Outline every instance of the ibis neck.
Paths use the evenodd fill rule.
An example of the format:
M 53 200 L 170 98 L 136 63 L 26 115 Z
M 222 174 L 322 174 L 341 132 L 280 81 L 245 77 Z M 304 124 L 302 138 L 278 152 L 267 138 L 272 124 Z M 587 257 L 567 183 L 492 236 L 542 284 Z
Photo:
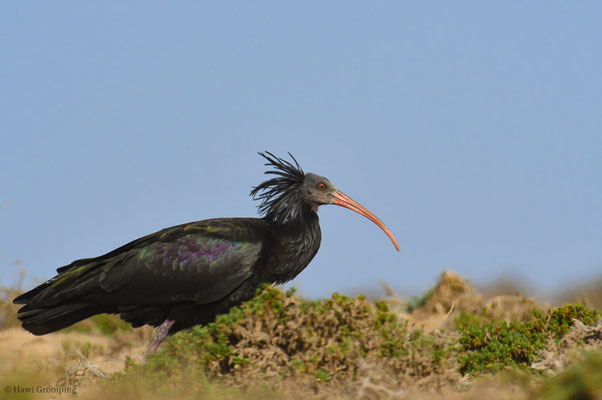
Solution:
M 274 265 L 275 273 L 274 280 L 278 283 L 283 283 L 294 278 L 307 266 L 317 253 L 321 242 L 321 232 L 317 212 L 313 210 L 308 204 L 295 218 L 280 222 L 267 221 L 272 227 L 275 238 L 279 241 L 282 251 L 276 265 Z

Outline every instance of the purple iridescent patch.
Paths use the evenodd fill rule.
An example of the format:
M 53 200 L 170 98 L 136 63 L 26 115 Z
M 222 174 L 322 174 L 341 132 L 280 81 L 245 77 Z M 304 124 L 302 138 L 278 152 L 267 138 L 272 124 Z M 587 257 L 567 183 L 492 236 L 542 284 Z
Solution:
M 220 243 L 201 243 L 203 244 L 195 243 L 188 243 L 184 246 L 179 246 L 177 253 L 178 254 L 177 261 L 179 263 L 192 260 L 196 260 L 204 257 L 209 263 L 213 262 L 229 249 L 239 246 L 239 243 L 231 242 L 226 243 L 222 242 Z

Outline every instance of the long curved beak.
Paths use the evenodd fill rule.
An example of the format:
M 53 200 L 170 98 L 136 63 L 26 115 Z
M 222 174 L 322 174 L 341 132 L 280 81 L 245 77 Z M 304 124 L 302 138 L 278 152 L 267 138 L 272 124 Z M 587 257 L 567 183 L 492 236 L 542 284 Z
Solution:
M 336 190 L 333 194 L 332 204 L 338 205 L 349 209 L 358 213 L 371 220 L 383 230 L 392 242 L 399 253 L 400 250 L 398 244 L 395 238 L 391 232 L 381 220 L 368 210 L 360 204 L 345 194 L 338 190 Z

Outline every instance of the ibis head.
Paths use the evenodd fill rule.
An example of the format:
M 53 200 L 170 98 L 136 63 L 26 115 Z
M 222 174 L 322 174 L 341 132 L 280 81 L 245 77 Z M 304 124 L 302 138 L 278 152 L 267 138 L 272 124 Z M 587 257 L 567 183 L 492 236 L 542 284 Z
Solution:
M 262 200 L 259 209 L 267 218 L 280 223 L 297 220 L 305 213 L 301 212 L 306 209 L 316 212 L 321 205 L 333 204 L 347 208 L 369 219 L 382 229 L 392 242 L 398 252 L 400 250 L 398 244 L 392 233 L 382 221 L 366 208 L 338 189 L 325 177 L 312 173 L 305 173 L 301 168 L 293 156 L 289 154 L 295 164 L 275 156 L 269 152 L 259 154 L 268 161 L 267 166 L 271 166 L 275 169 L 266 171 L 266 174 L 272 174 L 277 176 L 255 187 L 251 193 L 254 198 Z

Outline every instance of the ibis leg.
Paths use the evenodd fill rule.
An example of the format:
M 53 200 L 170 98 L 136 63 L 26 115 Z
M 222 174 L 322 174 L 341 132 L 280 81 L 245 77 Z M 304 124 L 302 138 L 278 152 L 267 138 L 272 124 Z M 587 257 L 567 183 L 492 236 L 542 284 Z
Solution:
M 146 354 L 154 354 L 157 350 L 160 344 L 167 338 L 169 330 L 173 325 L 176 322 L 173 320 L 166 319 L 156 330 L 153 338 L 147 350 Z

